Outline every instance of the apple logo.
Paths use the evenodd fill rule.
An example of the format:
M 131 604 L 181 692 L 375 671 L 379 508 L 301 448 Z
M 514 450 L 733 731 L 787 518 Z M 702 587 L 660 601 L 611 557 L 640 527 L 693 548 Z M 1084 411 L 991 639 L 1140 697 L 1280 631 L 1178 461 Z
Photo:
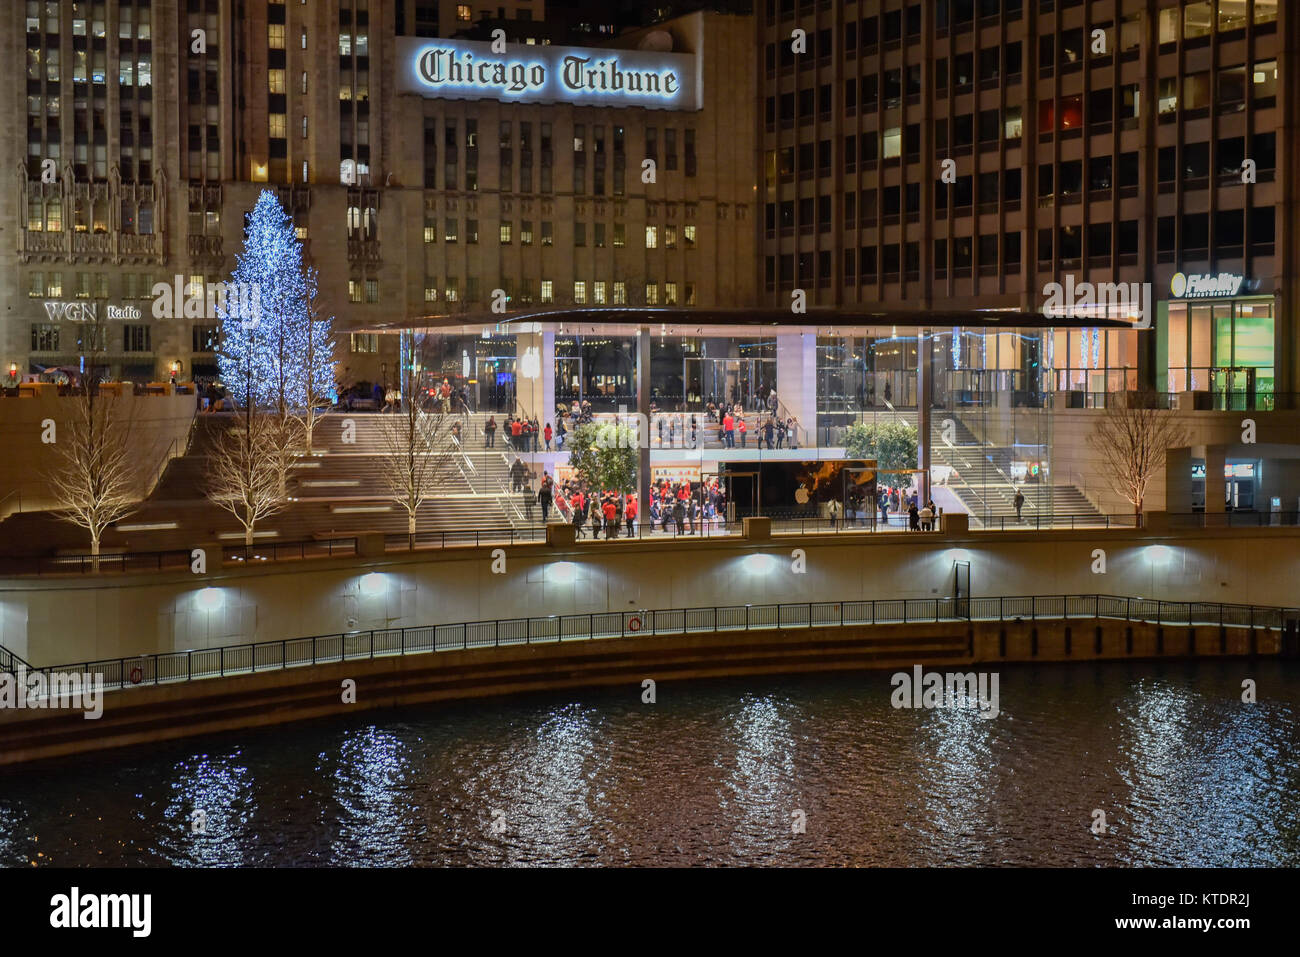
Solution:
M 796 502 L 801 505 L 806 504 L 809 500 L 809 493 L 806 487 L 801 485 L 795 494 Z

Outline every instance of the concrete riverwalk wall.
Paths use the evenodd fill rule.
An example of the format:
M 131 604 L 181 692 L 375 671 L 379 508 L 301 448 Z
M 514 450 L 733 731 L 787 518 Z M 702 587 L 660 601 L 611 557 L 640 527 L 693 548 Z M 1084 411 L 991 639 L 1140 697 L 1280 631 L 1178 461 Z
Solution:
M 80 711 L 0 710 L 0 766 L 121 747 L 387 709 L 524 692 L 603 686 L 625 687 L 629 703 L 641 703 L 645 679 L 656 681 L 657 696 L 672 693 L 672 682 L 706 677 L 859 671 L 902 671 L 919 664 L 932 669 L 989 671 L 1004 663 L 1277 655 L 1282 643 L 1280 632 L 1236 627 L 1159 625 L 1102 618 L 1011 622 L 954 622 L 720 632 L 568 641 L 390 656 L 105 692 L 101 718 L 87 721 Z M 864 677 L 885 698 L 892 692 L 887 677 Z M 344 682 L 355 682 L 355 702 L 344 701 Z M 1014 710 L 1014 701 L 1003 693 L 1001 708 Z
M 1300 560 L 1300 528 L 1195 530 L 1169 533 L 1153 517 L 1153 529 L 812 535 L 757 538 L 677 539 L 467 548 L 208 569 L 208 573 L 114 574 L 0 580 L 0 644 L 37 666 L 363 630 L 536 616 L 745 604 L 951 597 L 955 562 L 970 562 L 971 595 L 1112 594 L 1155 599 L 1292 606 L 1300 602 L 1295 583 Z

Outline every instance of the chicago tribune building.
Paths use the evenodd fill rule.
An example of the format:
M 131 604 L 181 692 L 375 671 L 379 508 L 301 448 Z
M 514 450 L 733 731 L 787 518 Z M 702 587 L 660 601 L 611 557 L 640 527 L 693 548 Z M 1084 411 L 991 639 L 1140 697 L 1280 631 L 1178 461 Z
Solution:
M 204 303 L 234 268 L 246 214 L 263 188 L 276 189 L 321 277 L 325 306 L 336 318 L 339 385 L 396 379 L 397 349 L 389 337 L 353 331 L 429 314 L 487 311 L 497 289 L 511 309 L 532 305 L 752 305 L 757 296 L 754 82 L 758 70 L 751 17 L 701 11 L 617 36 L 611 26 L 569 31 L 553 42 L 542 0 L 488 5 L 387 0 L 14 0 L 1 13 L 8 62 L 26 62 L 26 87 L 3 96 L 6 182 L 0 212 L 11 226 L 0 253 L 5 308 L 0 324 L 0 372 L 12 377 L 80 362 L 91 321 L 101 328 L 101 353 L 113 376 L 135 381 L 216 377 L 217 317 Z M 508 33 L 503 49 L 476 23 L 485 14 Z M 479 346 L 485 363 L 496 350 L 489 335 Z

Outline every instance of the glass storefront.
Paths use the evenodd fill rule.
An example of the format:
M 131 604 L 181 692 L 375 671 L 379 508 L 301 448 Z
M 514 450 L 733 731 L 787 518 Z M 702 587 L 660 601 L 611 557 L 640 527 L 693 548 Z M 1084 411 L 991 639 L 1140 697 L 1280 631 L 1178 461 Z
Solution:
M 621 406 L 628 409 L 636 408 L 636 339 L 601 336 L 555 336 L 555 402 L 567 406 L 585 401 L 590 403 L 594 412 L 617 411 Z
M 1165 381 L 1160 390 L 1175 393 L 1191 391 L 1209 393 L 1215 409 L 1272 409 L 1274 404 L 1274 304 L 1271 298 L 1199 302 L 1171 301 L 1159 336 L 1167 356 Z

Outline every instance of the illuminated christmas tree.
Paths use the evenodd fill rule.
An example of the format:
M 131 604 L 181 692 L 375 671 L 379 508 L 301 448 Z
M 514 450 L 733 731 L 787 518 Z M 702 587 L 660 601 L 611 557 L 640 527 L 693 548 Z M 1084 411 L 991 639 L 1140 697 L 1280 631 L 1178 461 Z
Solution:
M 329 322 L 313 316 L 314 280 L 304 269 L 301 243 L 296 236 L 291 216 L 285 212 L 273 191 L 264 189 L 246 220 L 244 242 L 224 300 L 216 306 L 221 325 L 220 369 L 223 381 L 235 400 L 246 406 L 275 409 L 281 413 L 307 407 L 309 382 L 332 381 L 332 356 L 329 349 L 319 349 L 320 335 L 329 336 Z M 309 356 L 315 369 L 308 373 Z

